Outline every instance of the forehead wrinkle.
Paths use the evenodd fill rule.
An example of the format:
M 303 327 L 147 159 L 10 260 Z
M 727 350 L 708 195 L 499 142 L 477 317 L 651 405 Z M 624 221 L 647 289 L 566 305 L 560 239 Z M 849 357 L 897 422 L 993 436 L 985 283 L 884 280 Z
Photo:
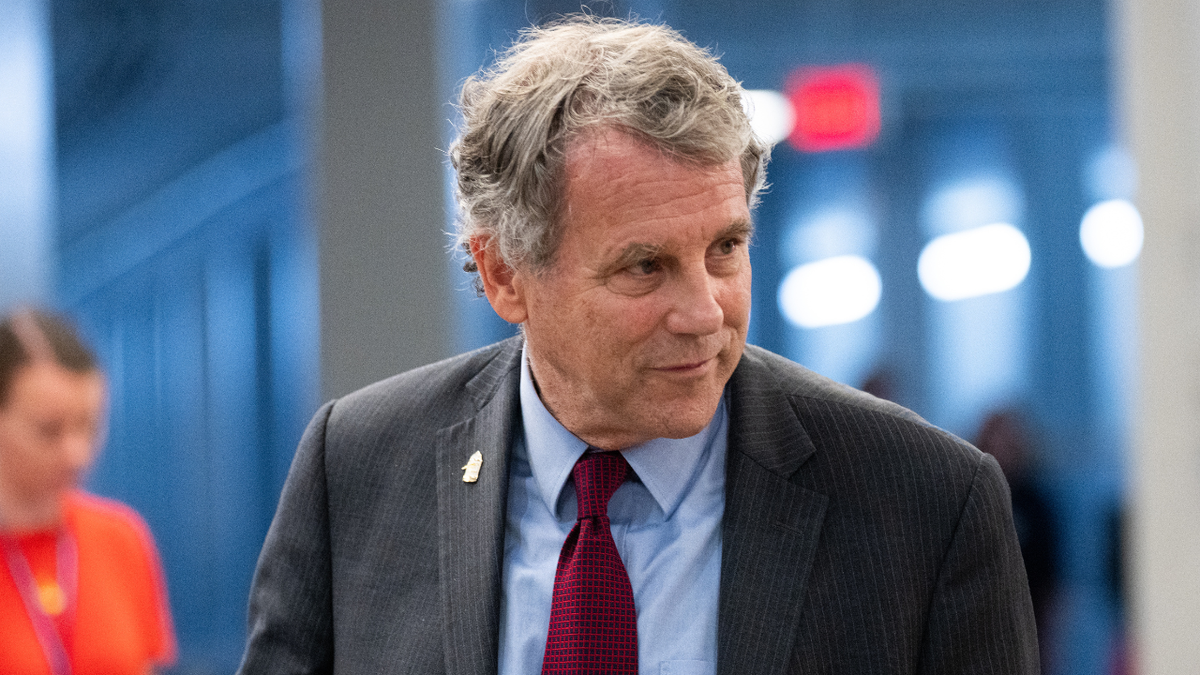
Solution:
M 610 224 L 616 224 L 619 220 L 612 214 L 620 212 L 620 221 L 640 221 L 646 224 L 663 221 L 689 220 L 706 211 L 717 209 L 724 209 L 730 224 L 714 235 L 714 238 L 735 235 L 749 235 L 754 232 L 754 226 L 749 213 L 741 201 L 734 207 L 704 202 L 705 195 L 724 188 L 741 190 L 741 186 L 726 186 L 717 180 L 696 181 L 686 176 L 659 177 L 651 180 L 632 181 L 620 176 L 610 182 L 610 189 L 604 194 L 587 193 L 585 199 L 592 202 L 598 210 L 606 213 L 605 220 Z M 684 194 L 673 194 L 667 199 L 650 204 L 631 206 L 629 202 L 631 193 L 672 193 L 671 189 L 659 189 L 663 184 L 680 184 L 692 188 Z M 573 215 L 576 199 L 568 199 L 567 213 Z M 604 208 L 615 204 L 615 208 Z
M 736 167 L 737 187 L 745 191 L 740 165 L 736 159 L 717 163 L 699 162 L 668 153 L 661 147 L 620 126 L 601 125 L 584 132 L 570 141 L 564 154 L 564 175 L 568 203 L 576 181 L 587 175 L 606 175 L 606 182 L 618 187 L 610 196 L 622 198 L 626 189 L 666 183 L 692 182 L 692 176 L 662 175 L 650 181 L 628 177 L 624 165 L 628 158 L 616 156 L 627 150 L 648 159 L 661 161 L 669 170 L 680 169 L 689 172 L 719 172 L 722 168 L 732 164 Z M 678 195 L 667 204 L 687 199 L 711 190 L 713 185 L 704 183 L 688 194 Z
M 669 164 L 662 173 L 652 178 L 636 177 L 625 173 L 620 166 L 607 166 L 592 175 L 608 173 L 607 182 L 608 188 L 602 196 L 589 191 L 587 198 L 605 205 L 627 205 L 631 194 L 643 195 L 656 197 L 653 203 L 641 204 L 628 214 L 635 217 L 642 211 L 658 211 L 679 209 L 667 215 L 660 215 L 655 218 L 686 218 L 712 205 L 705 203 L 704 198 L 715 191 L 725 190 L 743 192 L 741 184 L 726 184 L 720 172 L 722 167 L 705 167 L 703 172 L 679 173 L 678 168 L 688 169 L 685 165 Z M 580 186 L 574 184 L 567 195 L 577 197 L 582 194 Z M 675 186 L 683 186 L 682 191 Z M 669 193 L 669 198 L 662 198 Z M 568 202 L 576 201 L 568 198 Z

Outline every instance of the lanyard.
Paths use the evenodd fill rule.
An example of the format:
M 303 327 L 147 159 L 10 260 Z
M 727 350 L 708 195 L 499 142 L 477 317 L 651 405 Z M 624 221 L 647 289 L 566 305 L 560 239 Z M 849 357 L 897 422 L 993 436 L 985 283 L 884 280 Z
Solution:
M 0 536 L 9 570 L 18 588 L 26 610 L 53 675 L 71 675 L 71 668 L 63 638 L 53 619 L 43 607 L 42 595 L 26 558 L 13 537 Z M 72 604 L 77 597 L 78 573 L 78 554 L 75 540 L 64 527 L 60 531 L 56 541 L 56 574 L 59 586 L 48 600 L 58 605 L 61 613 L 73 611 Z

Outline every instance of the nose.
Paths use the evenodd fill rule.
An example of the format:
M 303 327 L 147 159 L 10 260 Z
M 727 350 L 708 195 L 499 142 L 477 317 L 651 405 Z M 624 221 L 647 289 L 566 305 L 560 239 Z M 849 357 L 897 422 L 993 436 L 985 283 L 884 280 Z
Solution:
M 713 278 L 702 264 L 696 269 L 682 269 L 675 284 L 675 291 L 672 295 L 672 306 L 667 316 L 667 329 L 674 334 L 687 335 L 710 335 L 719 331 L 724 321 L 724 311 L 718 299 L 722 280 Z

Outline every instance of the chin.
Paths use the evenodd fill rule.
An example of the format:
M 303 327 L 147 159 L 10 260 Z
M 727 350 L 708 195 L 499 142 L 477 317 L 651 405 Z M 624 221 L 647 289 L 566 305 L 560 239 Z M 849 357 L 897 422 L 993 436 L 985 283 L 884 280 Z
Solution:
M 716 411 L 718 402 L 714 401 L 713 405 L 706 410 L 697 410 L 693 409 L 672 414 L 665 419 L 661 419 L 658 425 L 658 431 L 654 436 L 659 437 L 677 439 L 686 438 L 700 433 L 708 425 Z
M 704 423 L 692 426 L 683 427 L 681 426 L 672 427 L 657 435 L 657 437 L 675 439 L 679 439 L 688 438 L 696 435 L 703 431 L 709 420 L 707 418 Z

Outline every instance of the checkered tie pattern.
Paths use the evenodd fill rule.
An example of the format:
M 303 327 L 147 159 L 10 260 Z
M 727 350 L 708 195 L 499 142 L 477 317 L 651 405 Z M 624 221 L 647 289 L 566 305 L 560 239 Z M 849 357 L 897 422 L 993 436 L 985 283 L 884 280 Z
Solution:
M 609 499 L 632 470 L 619 452 L 587 452 L 576 464 L 572 472 L 578 500 L 578 520 L 562 546 L 555 579 L 548 636 L 541 675 L 637 674 L 637 624 L 631 584 L 612 537 L 607 510 Z

